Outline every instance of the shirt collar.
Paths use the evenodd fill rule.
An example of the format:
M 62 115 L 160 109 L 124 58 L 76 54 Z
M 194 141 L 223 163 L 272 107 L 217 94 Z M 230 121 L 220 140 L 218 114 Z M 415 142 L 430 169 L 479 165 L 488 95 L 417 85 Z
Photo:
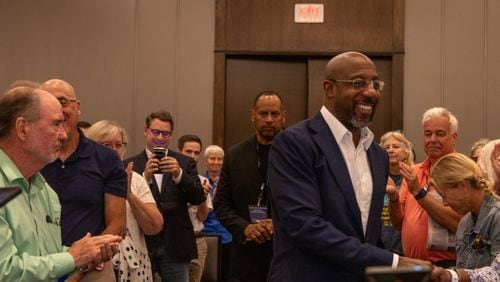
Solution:
M 344 140 L 349 139 L 352 143 L 352 133 L 323 105 L 320 112 L 331 131 L 334 137 L 338 144 Z M 361 130 L 361 135 L 360 142 L 363 146 L 365 150 L 368 150 L 372 143 L 374 139 L 374 135 L 368 127 L 362 127 Z
M 6 153 L 0 148 L 0 163 L 2 164 L 2 168 L 1 172 L 3 172 L 5 179 L 10 183 L 6 185 L 14 185 L 12 186 L 18 185 L 23 189 L 27 190 L 29 186 L 28 180 L 24 178 L 24 177 L 18 168 Z M 40 189 L 44 187 L 45 181 L 38 171 L 31 178 L 31 182 L 34 184 L 33 187 L 40 187 Z

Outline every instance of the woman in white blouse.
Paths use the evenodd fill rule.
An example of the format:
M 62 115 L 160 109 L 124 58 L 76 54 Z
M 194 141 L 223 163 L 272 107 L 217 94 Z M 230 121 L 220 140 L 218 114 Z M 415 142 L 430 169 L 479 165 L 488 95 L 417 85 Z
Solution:
M 148 184 L 142 176 L 132 171 L 133 164 L 129 163 L 127 167 L 128 181 L 127 207 L 126 211 L 127 221 L 127 230 L 125 238 L 120 244 L 120 253 L 115 256 L 113 260 L 115 267 L 118 271 L 118 281 L 153 281 L 151 266 L 145 241 L 144 235 L 157 235 L 162 229 L 164 221 L 162 215 L 158 209 Z M 124 129 L 118 124 L 112 121 L 106 120 L 101 120 L 92 125 L 87 131 L 86 136 L 103 145 L 116 151 L 122 159 L 126 151 L 127 139 L 127 135 Z

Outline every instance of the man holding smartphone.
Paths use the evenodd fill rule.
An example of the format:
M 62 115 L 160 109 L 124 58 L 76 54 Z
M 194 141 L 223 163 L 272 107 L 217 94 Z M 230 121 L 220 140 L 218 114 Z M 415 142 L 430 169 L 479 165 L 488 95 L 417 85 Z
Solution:
M 198 175 L 196 164 L 193 159 L 168 149 L 171 141 L 174 124 L 172 117 L 168 111 L 160 110 L 147 115 L 144 131 L 146 146 L 144 151 L 124 161 L 126 166 L 129 162 L 134 162 L 134 171 L 142 173 L 150 185 L 151 190 L 157 204 L 163 215 L 165 223 L 160 234 L 153 236 L 145 236 L 153 267 L 153 272 L 158 272 L 161 277 L 162 281 L 189 281 L 189 266 L 191 259 L 197 258 L 197 252 L 195 236 L 188 213 L 187 204 L 198 205 L 203 202 L 205 198 Z

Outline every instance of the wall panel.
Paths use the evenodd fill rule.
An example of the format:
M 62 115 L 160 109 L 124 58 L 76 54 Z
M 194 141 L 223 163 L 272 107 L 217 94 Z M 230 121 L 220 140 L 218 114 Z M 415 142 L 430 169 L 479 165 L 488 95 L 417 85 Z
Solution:
M 485 31 L 486 29 L 484 58 L 485 66 L 485 75 L 483 81 L 485 84 L 485 98 L 482 107 L 483 131 L 483 135 L 488 137 L 497 139 L 500 138 L 500 128 L 499 124 L 500 118 L 500 81 L 498 73 L 498 68 L 500 65 L 500 18 L 497 16 L 500 15 L 500 1 L 494 0 L 485 0 Z
M 16 79 L 28 79 L 42 81 L 52 77 L 65 79 L 74 85 L 82 105 L 82 119 L 92 122 L 102 119 L 112 119 L 118 121 L 128 130 L 130 137 L 128 155 L 136 153 L 144 148 L 143 126 L 145 117 L 149 112 L 159 109 L 168 109 L 173 115 L 176 123 L 174 140 L 171 147 L 175 149 L 176 140 L 182 133 L 191 132 L 199 134 L 206 144 L 211 143 L 213 88 L 215 0 L 204 1 L 154 0 L 143 1 L 131 0 L 116 1 L 112 0 L 89 1 L 85 0 L 18 0 L 14 1 L 2 0 L 0 6 L 0 88 L 4 88 Z
M 405 66 L 404 79 L 404 127 L 405 133 L 414 145 L 417 157 L 419 160 L 423 158 L 421 119 L 423 112 L 432 105 L 440 105 L 442 98 L 442 54 L 441 5 L 440 1 L 430 0 L 417 1 L 411 0 L 406 2 L 405 9 L 405 55 L 404 62 Z
M 420 120 L 424 111 L 431 107 L 441 106 L 449 108 L 459 118 L 459 136 L 457 144 L 457 151 L 468 154 L 472 143 L 481 137 L 500 138 L 500 130 L 496 124 L 500 117 L 500 96 L 498 91 L 500 84 L 496 78 L 496 67 L 500 62 L 500 20 L 497 16 L 500 12 L 500 5 L 495 1 L 470 1 L 462 0 L 458 1 L 446 0 L 437 1 L 427 0 L 422 1 L 410 0 L 406 2 L 405 47 L 405 96 L 404 127 L 408 136 L 414 142 L 419 161 L 425 157 L 422 146 L 422 134 Z
M 457 146 L 464 150 L 476 141 L 477 137 L 482 135 L 483 121 L 482 117 L 483 103 L 485 98 L 484 69 L 484 53 L 485 49 L 484 40 L 485 36 L 484 23 L 484 1 L 448 0 L 444 4 L 445 11 L 443 20 L 444 24 L 443 45 L 443 92 L 444 98 L 443 105 L 452 111 L 459 120 L 459 136 Z M 474 98 L 475 103 L 463 103 L 466 99 Z M 462 132 L 462 128 L 467 128 L 467 132 Z
M 402 3 L 402 1 L 384 0 L 369 0 L 361 1 L 339 0 L 327 0 L 318 2 L 324 4 L 324 24 L 294 24 L 294 5 L 297 1 L 241 0 L 231 0 L 229 1 L 217 1 L 217 17 L 222 19 L 217 26 L 222 34 L 218 35 L 216 42 L 216 50 L 239 52 L 297 52 L 330 53 L 345 50 L 362 50 L 366 52 L 386 52 L 394 47 L 401 51 L 402 44 L 393 45 L 393 2 Z

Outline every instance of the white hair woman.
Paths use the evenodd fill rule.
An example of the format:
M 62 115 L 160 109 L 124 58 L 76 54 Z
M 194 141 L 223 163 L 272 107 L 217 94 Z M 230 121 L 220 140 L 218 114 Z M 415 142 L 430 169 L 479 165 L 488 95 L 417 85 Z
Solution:
M 398 163 L 403 162 L 410 166 L 414 165 L 413 145 L 403 134 L 397 131 L 390 131 L 383 135 L 380 140 L 380 145 L 387 151 L 389 158 L 389 176 L 394 182 L 396 190 L 399 191 L 403 178 Z M 384 207 L 382 211 L 382 225 L 381 238 L 384 248 L 403 256 L 403 252 L 401 242 L 401 232 L 393 227 L 390 219 L 389 210 L 389 197 L 386 195 L 384 199 Z
M 215 213 L 212 209 L 209 213 L 207 218 L 204 223 L 204 228 L 203 233 L 206 234 L 220 235 L 222 240 L 222 265 L 221 263 L 222 280 L 229 278 L 231 266 L 230 265 L 231 261 L 230 256 L 231 258 L 232 235 L 220 222 L 217 218 Z M 209 145 L 204 152 L 204 159 L 207 170 L 205 173 L 205 177 L 207 177 L 211 186 L 209 193 L 212 199 L 215 197 L 220 174 L 222 169 L 224 157 L 224 151 L 220 146 L 214 145 Z
M 156 235 L 161 231 L 164 223 L 162 215 L 158 209 L 149 187 L 145 179 L 139 174 L 132 171 L 133 164 L 129 163 L 127 167 L 128 181 L 127 206 L 126 210 L 127 226 L 127 231 L 124 239 L 120 244 L 120 252 L 113 260 L 115 267 L 119 269 L 117 281 L 153 281 L 152 271 L 145 240 L 144 235 Z M 126 150 L 127 140 L 127 135 L 123 127 L 113 121 L 105 120 L 101 120 L 92 125 L 88 130 L 86 134 L 87 137 L 115 151 L 123 159 Z
M 500 195 L 500 139 L 496 139 L 489 142 L 483 147 L 477 161 L 479 166 L 486 174 L 490 183 L 494 188 L 497 195 Z

